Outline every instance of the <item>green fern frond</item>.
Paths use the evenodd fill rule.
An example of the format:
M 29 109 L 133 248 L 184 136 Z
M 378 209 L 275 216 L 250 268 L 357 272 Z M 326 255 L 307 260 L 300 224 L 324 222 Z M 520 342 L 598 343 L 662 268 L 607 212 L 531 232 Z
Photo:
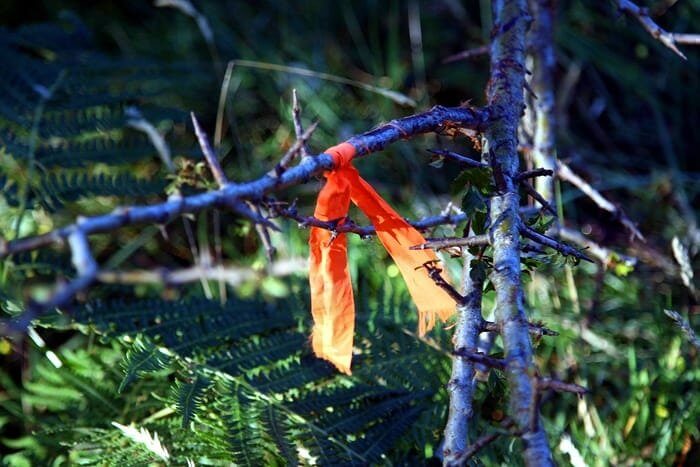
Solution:
M 133 345 L 127 353 L 123 362 L 124 374 L 123 379 L 118 388 L 119 393 L 123 392 L 136 378 L 146 373 L 158 371 L 168 367 L 171 362 L 171 357 L 163 352 L 163 350 L 150 341 L 143 339 L 137 339 Z
M 251 301 L 232 300 L 223 305 L 216 301 L 200 299 L 186 301 L 144 300 L 128 302 L 121 300 L 92 302 L 77 308 L 74 313 L 75 321 L 92 325 L 110 335 L 130 334 L 135 335 L 141 333 L 156 339 L 164 346 L 182 356 L 191 356 L 200 354 L 205 350 L 208 356 L 218 349 L 234 348 L 234 343 L 260 333 L 270 333 L 277 330 L 290 328 L 294 323 L 290 315 L 263 303 Z
M 265 410 L 261 411 L 261 418 L 266 427 L 267 433 L 274 444 L 279 455 L 288 466 L 293 466 L 298 465 L 299 461 L 297 452 L 293 443 L 293 438 L 287 425 L 288 420 L 281 411 L 272 404 L 268 404 Z
M 177 381 L 173 389 L 173 394 L 178 412 L 182 415 L 182 427 L 185 428 L 189 427 L 192 420 L 200 407 L 203 393 L 212 385 L 212 381 L 201 374 L 197 373 L 194 377 L 187 381 Z
M 419 406 L 412 406 L 392 414 L 392 417 L 384 422 L 374 425 L 371 429 L 364 433 L 363 437 L 352 445 L 353 449 L 361 453 L 365 458 L 370 459 L 375 462 L 381 459 L 383 455 L 393 446 L 398 438 L 405 434 L 420 415 L 423 409 Z
M 253 376 L 247 377 L 248 382 L 261 392 L 270 393 L 284 393 L 292 389 L 304 387 L 307 384 L 336 375 L 337 371 L 332 365 L 325 361 L 311 357 L 305 357 L 298 361 L 276 367 L 269 371 Z
M 287 358 L 291 355 L 297 354 L 307 340 L 305 336 L 297 332 L 284 331 L 262 336 L 255 336 L 250 340 L 239 342 L 227 349 L 213 352 L 206 360 L 207 366 L 237 377 L 257 367 L 269 365 Z
M 28 201 L 29 205 L 40 204 L 50 212 L 54 211 L 62 207 L 65 203 L 87 198 L 93 198 L 97 196 L 139 197 L 163 193 L 168 181 L 161 179 L 147 179 L 139 178 L 127 173 L 108 176 L 104 174 L 92 175 L 82 172 L 76 172 L 70 173 L 60 172 L 41 177 L 37 184 L 37 191 L 41 193 L 41 197 L 30 197 Z M 10 206 L 18 206 L 20 202 L 16 183 L 8 186 L 3 194 Z M 5 177 L 0 176 L 0 186 L 5 185 Z
M 260 422 L 261 406 L 252 393 L 244 386 L 238 383 L 232 383 L 226 400 L 229 409 L 225 416 L 229 442 L 233 456 L 239 464 L 252 466 L 259 465 L 266 465 L 265 459 L 268 452 L 264 442 L 264 427 Z
M 197 299 L 188 301 L 143 300 L 129 302 L 118 300 L 92 302 L 74 309 L 74 319 L 110 336 L 143 335 L 134 342 L 124 365 L 126 375 L 119 389 L 134 391 L 140 383 L 129 386 L 140 374 L 170 366 L 177 381 L 165 403 L 176 408 L 177 422 L 170 415 L 165 419 L 174 438 L 162 438 L 177 459 L 192 458 L 216 451 L 216 459 L 227 459 L 241 465 L 273 465 L 315 462 L 324 465 L 344 465 L 380 462 L 383 456 L 402 436 L 430 436 L 422 426 L 436 426 L 432 418 L 443 416 L 441 410 L 426 410 L 435 403 L 432 388 L 416 389 L 417 383 L 408 375 L 420 373 L 422 366 L 433 364 L 443 356 L 438 352 L 426 352 L 426 345 L 408 336 L 389 339 L 390 327 L 380 322 L 374 332 L 359 341 L 362 358 L 357 359 L 353 378 L 342 376 L 327 362 L 305 355 L 306 335 L 297 331 L 294 322 L 291 302 L 279 302 L 272 306 L 256 300 L 231 300 L 223 306 L 215 301 Z M 189 448 L 176 442 L 189 436 L 182 433 L 183 427 L 193 427 L 190 438 L 196 437 L 198 445 Z M 146 423 L 143 428 L 163 433 L 156 425 Z M 162 345 L 169 353 L 166 357 L 159 349 Z M 156 373 L 149 381 L 166 376 Z M 438 391 L 444 391 L 440 384 L 433 382 Z M 424 417 L 430 418 L 429 422 L 418 422 Z M 158 410 L 155 403 L 150 410 Z

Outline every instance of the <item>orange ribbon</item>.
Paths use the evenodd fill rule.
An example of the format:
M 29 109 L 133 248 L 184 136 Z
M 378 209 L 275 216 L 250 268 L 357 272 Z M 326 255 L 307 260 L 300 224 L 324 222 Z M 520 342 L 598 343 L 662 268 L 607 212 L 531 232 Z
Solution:
M 422 266 L 437 259 L 432 250 L 410 250 L 409 246 L 425 243 L 423 236 L 411 226 L 361 177 L 351 162 L 357 150 L 352 144 L 346 142 L 323 151 L 333 157 L 335 169 L 325 174 L 327 182 L 319 193 L 314 216 L 321 221 L 337 221 L 340 225 L 348 214 L 350 200 L 361 209 L 374 225 L 378 237 L 400 270 L 419 313 L 419 334 L 423 334 L 434 326 L 436 314 L 443 321 L 455 311 L 455 301 L 431 280 Z M 312 344 L 315 355 L 331 362 L 342 372 L 350 374 L 354 328 L 354 300 L 347 259 L 347 242 L 345 233 L 335 235 L 326 229 L 312 227 L 309 240 L 310 252 L 310 281 L 312 314 L 315 322 L 312 334 Z

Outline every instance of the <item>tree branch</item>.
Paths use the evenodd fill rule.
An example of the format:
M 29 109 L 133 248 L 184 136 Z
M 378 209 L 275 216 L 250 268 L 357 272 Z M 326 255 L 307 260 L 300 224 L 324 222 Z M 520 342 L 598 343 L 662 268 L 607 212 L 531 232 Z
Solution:
M 326 153 L 304 159 L 296 166 L 287 170 L 269 173 L 254 181 L 238 184 L 228 182 L 204 133 L 193 114 L 193 122 L 200 145 L 219 187 L 215 190 L 188 196 L 175 195 L 158 204 L 118 208 L 110 213 L 92 217 L 81 218 L 75 223 L 42 235 L 17 239 L 9 242 L 0 242 L 0 258 L 17 253 L 68 241 L 75 258 L 77 248 L 81 258 L 87 258 L 83 251 L 90 253 L 87 237 L 96 233 L 111 232 L 125 226 L 151 223 L 162 224 L 182 214 L 199 212 L 205 209 L 220 206 L 228 206 L 234 209 L 243 209 L 245 201 L 261 200 L 267 193 L 305 182 L 314 176 L 333 168 L 333 159 Z M 357 158 L 381 150 L 389 144 L 398 140 L 412 138 L 422 133 L 437 132 L 454 127 L 477 129 L 482 128 L 488 121 L 490 112 L 485 109 L 435 106 L 428 111 L 395 120 L 348 140 L 357 148 Z M 60 286 L 48 300 L 39 304 L 32 304 L 25 314 L 14 320 L 14 327 L 24 328 L 38 315 L 50 309 L 63 306 L 73 300 L 74 296 L 94 282 L 98 269 L 96 263 L 92 269 L 84 269 L 84 274 L 76 264 L 79 274 L 77 278 L 65 286 Z M 301 138 L 294 144 L 304 144 Z
M 524 311 L 520 264 L 519 199 L 516 180 L 519 170 L 517 129 L 523 107 L 523 90 L 525 86 L 525 54 L 526 32 L 529 19 L 526 0 L 494 0 L 492 4 L 494 20 L 494 37 L 491 48 L 491 76 L 487 93 L 488 103 L 498 114 L 500 118 L 494 121 L 485 132 L 488 144 L 495 180 L 500 193 L 491 199 L 490 213 L 494 268 L 491 278 L 496 291 L 496 320 L 502 332 L 506 363 L 505 371 L 510 389 L 509 414 L 524 442 L 524 460 L 528 466 L 549 466 L 553 463 L 545 432 L 539 421 L 539 414 L 535 403 L 537 389 L 531 377 L 535 373 L 526 315 Z
M 519 229 L 523 236 L 535 242 L 553 249 L 566 256 L 570 256 L 588 261 L 593 262 L 590 258 L 578 250 L 554 239 L 546 235 L 540 233 L 525 225 L 521 225 Z
M 152 223 L 163 223 L 172 218 L 187 213 L 195 213 L 208 208 L 244 199 L 258 199 L 267 193 L 303 183 L 333 167 L 333 160 L 327 153 L 308 158 L 278 176 L 267 174 L 256 180 L 239 184 L 229 184 L 219 189 L 184 197 L 174 197 L 164 202 L 151 205 L 141 205 L 119 208 L 108 214 L 86 218 L 79 227 L 73 224 L 52 231 L 42 235 L 26 237 L 0 244 L 0 258 L 17 253 L 31 250 L 65 241 L 74 228 L 78 228 L 87 236 L 98 233 L 110 232 L 128 225 Z M 380 151 L 390 144 L 402 139 L 408 139 L 424 133 L 440 131 L 450 125 L 459 125 L 466 128 L 479 129 L 484 127 L 489 119 L 490 112 L 485 109 L 475 109 L 460 107 L 446 107 L 436 106 L 425 112 L 395 120 L 347 140 L 357 148 L 357 157 L 364 156 Z
M 628 229 L 633 239 L 635 237 L 644 242 L 644 237 L 633 222 L 626 216 L 622 210 L 609 201 L 587 182 L 571 170 L 569 166 L 561 161 L 556 161 L 556 174 L 559 178 L 572 184 L 591 199 L 598 207 L 610 213 L 621 222 L 624 227 Z
M 452 370 L 448 388 L 450 398 L 448 419 L 444 430 L 445 442 L 443 450 L 444 462 L 446 466 L 458 465 L 460 459 L 468 448 L 469 421 L 473 414 L 474 373 L 475 374 L 474 362 L 460 357 L 454 354 L 452 360 Z M 454 348 L 455 353 L 463 349 L 469 349 L 476 348 L 483 321 L 481 308 L 483 285 L 485 278 L 483 273 L 472 270 L 471 263 L 474 258 L 466 249 L 462 252 L 463 268 L 463 275 L 462 282 L 465 295 L 462 302 L 457 309 L 457 322 L 453 338 Z
M 368 237 L 376 233 L 374 225 L 363 226 L 356 224 L 352 219 L 348 218 L 343 219 L 343 223 L 339 223 L 340 219 L 333 221 L 324 221 L 312 216 L 304 216 L 298 213 L 295 202 L 286 207 L 283 203 L 267 200 L 263 202 L 269 210 L 272 217 L 282 217 L 292 219 L 299 223 L 301 227 L 316 227 L 340 233 L 353 233 L 363 237 Z M 430 216 L 417 220 L 407 220 L 408 223 L 418 230 L 423 230 L 440 225 L 455 225 L 465 221 L 468 217 L 463 213 L 458 213 L 454 214 L 443 214 L 434 216 Z M 411 249 L 422 249 L 416 246 Z
M 694 330 L 690 325 L 688 321 L 681 316 L 678 312 L 671 310 L 665 309 L 664 313 L 675 322 L 685 335 L 687 340 L 697 349 L 700 350 L 700 340 Z
M 637 19 L 644 28 L 654 39 L 658 40 L 668 48 L 685 60 L 688 58 L 678 49 L 676 44 L 680 43 L 696 45 L 700 43 L 700 35 L 696 34 L 678 34 L 667 31 L 656 24 L 651 18 L 646 8 L 642 8 L 628 0 L 616 0 L 619 10 Z
M 426 239 L 426 242 L 421 244 L 410 247 L 411 250 L 419 250 L 430 249 L 437 250 L 459 246 L 465 246 L 469 247 L 474 246 L 484 246 L 490 244 L 489 236 L 485 234 L 481 235 L 475 235 L 467 237 L 457 237 L 434 239 Z

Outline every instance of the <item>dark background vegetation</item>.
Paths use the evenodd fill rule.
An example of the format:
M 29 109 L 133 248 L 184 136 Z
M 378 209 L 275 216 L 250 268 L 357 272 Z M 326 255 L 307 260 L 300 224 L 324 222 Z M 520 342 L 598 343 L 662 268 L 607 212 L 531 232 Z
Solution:
M 633 271 L 600 271 L 593 265 L 544 264 L 529 276 L 526 289 L 531 315 L 562 334 L 537 344 L 536 359 L 543 372 L 587 386 L 592 393 L 583 400 L 556 394 L 541 407 L 557 460 L 569 462 L 559 443 L 566 435 L 590 465 L 697 464 L 700 458 L 699 356 L 663 312 L 664 307 L 679 310 L 698 328 L 698 304 L 663 264 L 672 257 L 670 243 L 674 235 L 684 239 L 691 221 L 678 205 L 683 192 L 696 216 L 700 189 L 700 163 L 696 153 L 700 143 L 700 47 L 684 46 L 685 62 L 654 40 L 633 20 L 620 16 L 611 2 L 559 1 L 556 28 L 559 155 L 636 221 L 647 243 L 631 243 L 624 228 L 571 187 L 561 185 L 566 222 L 601 243 L 642 259 Z M 197 158 L 186 113 L 194 109 L 211 135 L 215 124 L 221 67 L 231 58 L 309 68 L 402 92 L 416 100 L 418 109 L 401 106 L 379 95 L 324 80 L 236 66 L 229 105 L 234 120 L 219 150 L 227 175 L 239 182 L 264 174 L 294 140 L 290 114 L 292 88 L 298 89 L 306 124 L 318 119 L 321 124 L 310 145 L 315 152 L 380 123 L 432 105 L 484 104 L 489 59 L 483 56 L 448 64 L 442 62 L 452 54 L 488 43 L 490 26 L 489 1 L 365 1 L 334 4 L 322 1 L 294 2 L 195 2 L 215 31 L 216 54 L 206 45 L 192 19 L 173 9 L 156 8 L 149 2 L 13 1 L 0 3 L 0 26 L 16 31 L 44 22 L 74 25 L 69 18 L 78 18 L 92 49 L 110 59 L 172 67 L 163 92 L 136 104 L 153 103 L 183 110 L 162 127 L 175 146 L 175 155 Z M 443 170 L 431 167 L 425 149 L 437 143 L 433 136 L 399 144 L 358 164 L 363 174 L 411 218 L 437 212 L 449 199 L 449 185 L 458 170 L 447 162 Z M 43 356 L 29 342 L 2 355 L 4 390 L 0 390 L 0 407 L 33 406 L 31 422 L 9 409 L 0 417 L 3 440 L 29 439 L 62 408 L 35 408 L 25 392 L 48 378 L 35 370 Z M 386 279 L 388 264 L 376 244 L 352 239 L 353 270 L 367 306 L 360 309 L 360 326 L 368 326 L 402 295 L 402 285 L 397 278 Z M 154 238 L 128 261 L 140 267 L 183 266 L 192 261 L 182 229 L 173 231 L 169 240 Z M 229 221 L 222 232 L 224 257 L 237 264 L 258 265 L 265 261 L 256 235 L 241 222 Z M 666 30 L 700 33 L 700 0 L 679 1 L 657 20 Z M 245 285 L 238 293 L 272 302 L 303 292 L 303 278 L 264 280 Z M 413 459 L 429 460 L 438 449 L 445 397 L 435 397 L 437 424 L 420 439 L 402 440 Z M 53 225 L 62 225 L 81 212 L 105 212 L 124 201 L 112 197 L 98 202 L 76 199 L 54 212 Z M 45 337 L 56 352 L 78 353 L 97 345 L 91 336 L 50 330 Z M 71 446 L 43 448 L 38 436 L 34 441 L 6 442 L 1 449 L 43 463 Z M 306 233 L 289 224 L 277 239 L 282 255 L 304 257 Z M 138 296 L 199 296 L 202 290 L 165 291 L 144 287 L 131 291 L 107 287 L 95 292 L 99 297 Z M 479 393 L 482 427 L 499 418 L 499 390 L 496 382 Z M 105 170 L 112 174 L 131 172 L 166 179 L 155 157 L 134 165 L 114 163 Z M 99 237 L 99 259 L 109 259 L 140 232 L 129 227 L 114 243 Z M 484 464 L 509 463 L 518 451 L 506 439 L 484 453 Z M 283 198 L 298 197 L 305 212 L 310 212 L 317 183 L 290 190 Z M 412 9 L 420 13 L 423 47 L 412 49 L 408 25 Z M 6 291 L 25 285 L 26 276 L 6 272 L 0 284 Z M 414 327 L 409 307 L 381 318 Z M 114 366 L 121 356 L 107 342 L 98 357 Z M 206 238 L 211 219 L 197 220 L 197 240 Z M 473 150 L 467 140 L 442 141 L 467 154 Z M 449 349 L 449 331 L 437 331 L 434 340 Z M 444 378 L 450 361 L 445 356 L 434 377 Z M 1 226 L 4 238 L 12 238 L 10 226 Z M 25 234 L 44 228 L 34 224 Z M 301 328 L 309 324 L 301 312 Z

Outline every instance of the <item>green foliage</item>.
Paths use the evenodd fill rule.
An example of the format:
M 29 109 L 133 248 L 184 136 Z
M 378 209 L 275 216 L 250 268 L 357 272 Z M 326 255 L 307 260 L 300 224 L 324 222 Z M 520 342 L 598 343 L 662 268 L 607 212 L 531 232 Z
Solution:
M 138 377 L 146 373 L 157 371 L 167 367 L 170 362 L 169 356 L 162 352 L 157 346 L 150 342 L 145 342 L 141 339 L 137 339 L 126 355 L 123 364 L 125 374 L 123 379 L 118 388 L 118 392 L 123 392 L 126 387 Z
M 90 464 L 106 459 L 130 465 L 161 460 L 166 450 L 169 462 L 223 463 L 233 461 L 242 465 L 316 461 L 324 465 L 377 462 L 405 435 L 420 429 L 414 422 L 432 411 L 432 389 L 441 386 L 425 377 L 431 350 L 413 339 L 391 340 L 379 333 L 365 340 L 354 378 L 339 375 L 328 363 L 312 358 L 299 342 L 305 338 L 290 320 L 269 319 L 277 313 L 290 315 L 291 303 L 277 303 L 275 310 L 261 301 L 231 301 L 224 307 L 216 302 L 201 300 L 185 303 L 148 300 L 129 304 L 122 302 L 90 304 L 75 311 L 75 324 L 103 330 L 106 336 L 140 336 L 133 340 L 129 338 L 110 339 L 111 347 L 94 346 L 91 353 L 60 353 L 64 366 L 55 369 L 46 359 L 39 361 L 35 378 L 0 405 L 7 413 L 17 409 L 18 395 L 40 415 L 41 432 L 54 437 L 48 453 L 45 443 L 19 451 L 28 459 L 54 460 L 59 456 Z M 203 339 L 203 332 L 221 328 L 230 339 Z M 126 349 L 121 372 L 115 372 L 114 359 Z M 233 356 L 223 366 L 223 355 Z M 163 316 L 162 325 L 156 324 L 157 316 Z M 433 427 L 436 419 L 423 422 Z M 283 346 L 284 341 L 294 342 L 293 346 Z
M 67 312 L 42 321 L 47 348 L 30 344 L 7 355 L 10 342 L 0 337 L 0 428 L 4 465 L 186 465 L 189 460 L 199 465 L 374 464 L 421 464 L 438 455 L 447 406 L 445 386 L 450 374 L 450 330 L 438 329 L 422 340 L 415 336 L 415 316 L 401 281 L 389 276 L 384 251 L 374 243 L 352 238 L 351 270 L 359 285 L 357 339 L 352 378 L 343 376 L 309 354 L 307 304 L 288 298 L 272 301 L 271 297 L 306 293 L 296 280 L 251 281 L 223 294 L 214 282 L 188 288 L 97 286 Z M 82 215 L 161 198 L 176 188 L 195 191 L 210 185 L 186 123 L 188 111 L 195 110 L 210 133 L 215 126 L 221 77 L 191 18 L 141 2 L 114 2 L 86 10 L 81 2 L 67 0 L 61 4 L 81 10 L 85 24 L 68 13 L 50 22 L 0 30 L 0 235 L 5 239 L 49 231 Z M 561 334 L 537 343 L 537 363 L 542 373 L 588 386 L 590 396 L 546 395 L 541 406 L 556 460 L 563 465 L 572 459 L 560 448 L 566 436 L 589 465 L 630 465 L 698 463 L 698 357 L 661 312 L 666 307 L 695 309 L 691 297 L 671 278 L 645 263 L 631 271 L 618 261 L 613 275 L 584 264 L 573 268 L 552 254 L 525 260 L 529 314 Z M 678 61 L 632 20 L 618 18 L 613 9 L 578 1 L 563 1 L 557 19 L 557 77 L 572 87 L 557 103 L 561 114 L 558 152 L 639 223 L 652 252 L 667 253 L 670 238 L 686 233 L 688 218 L 677 206 L 681 186 L 694 210 L 698 192 L 696 159 L 698 107 L 697 50 L 685 46 L 688 62 Z M 426 107 L 434 103 L 453 105 L 470 97 L 480 104 L 489 66 L 481 59 L 442 65 L 445 56 L 486 42 L 491 28 L 486 2 L 439 2 L 427 8 L 419 1 L 422 49 L 409 41 L 407 8 L 403 2 L 352 2 L 333 10 L 323 2 L 307 2 L 302 9 L 281 2 L 259 5 L 240 1 L 234 10 L 219 2 L 194 2 L 210 21 L 220 59 L 233 58 L 332 73 L 403 93 Z M 313 151 L 410 111 L 378 93 L 267 68 L 236 66 L 227 90 L 223 137 L 216 149 L 231 180 L 244 181 L 265 172 L 294 138 L 289 116 L 291 88 L 298 89 L 305 123 L 321 120 L 311 145 Z M 129 268 L 182 267 L 200 252 L 221 248 L 224 261 L 259 267 L 263 253 L 253 228 L 224 211 L 159 226 L 129 228 L 90 239 L 100 264 Z M 438 170 L 422 166 L 421 150 L 436 143 L 430 138 L 397 145 L 357 165 L 406 215 L 436 212 L 444 206 L 431 193 L 447 193 L 457 171 L 447 159 Z M 42 298 L 59 278 L 70 278 L 74 271 L 64 250 L 47 248 L 0 262 L 0 309 L 15 315 L 29 298 Z M 565 222 L 585 226 L 593 238 L 607 245 L 626 245 L 626 233 L 572 189 L 563 186 Z M 490 169 L 469 169 L 453 181 L 452 201 L 464 205 L 476 234 L 487 232 L 484 198 L 492 191 Z M 477 386 L 473 438 L 497 429 L 508 397 L 502 374 L 489 372 Z M 149 138 L 127 124 L 134 108 L 164 136 L 175 160 L 176 173 L 170 175 Z M 505 436 L 480 453 L 479 465 L 518 465 L 520 446 Z M 679 2 L 663 19 L 668 30 L 692 31 L 700 11 L 697 1 Z M 285 224 L 274 239 L 284 258 L 305 255 L 305 232 Z M 284 193 L 308 208 L 318 185 Z M 440 136 L 438 144 L 469 154 L 470 141 Z M 476 274 L 486 275 L 492 266 L 489 250 L 479 248 Z M 537 215 L 530 226 L 545 232 L 552 218 Z M 494 293 L 486 288 L 484 312 L 491 313 Z M 49 348 L 62 361 L 59 369 L 47 358 Z M 492 354 L 504 352 L 497 339 Z M 454 260 L 445 269 L 460 270 Z

